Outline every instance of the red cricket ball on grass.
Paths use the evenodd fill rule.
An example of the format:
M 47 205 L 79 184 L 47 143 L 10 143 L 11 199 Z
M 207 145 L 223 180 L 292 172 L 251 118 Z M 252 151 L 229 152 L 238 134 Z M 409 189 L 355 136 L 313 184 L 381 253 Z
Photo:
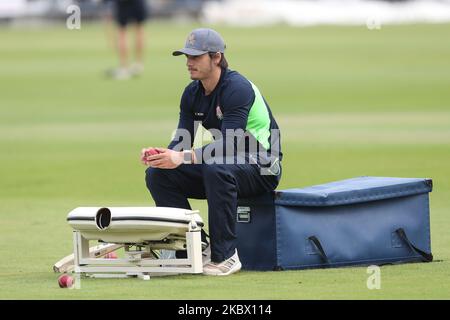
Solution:
M 58 283 L 61 289 L 62 288 L 70 288 L 72 287 L 74 283 L 74 278 L 67 274 L 62 274 L 58 279 Z

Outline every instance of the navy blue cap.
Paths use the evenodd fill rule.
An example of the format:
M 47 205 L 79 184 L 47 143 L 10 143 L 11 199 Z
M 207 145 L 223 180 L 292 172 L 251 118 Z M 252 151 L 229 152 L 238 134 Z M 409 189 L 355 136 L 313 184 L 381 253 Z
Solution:
M 175 56 L 177 56 L 185 54 L 195 56 L 201 55 L 210 52 L 217 52 L 224 53 L 226 46 L 223 39 L 219 33 L 212 29 L 200 28 L 201 29 L 196 29 L 191 32 L 186 40 L 185 47 L 172 53 Z

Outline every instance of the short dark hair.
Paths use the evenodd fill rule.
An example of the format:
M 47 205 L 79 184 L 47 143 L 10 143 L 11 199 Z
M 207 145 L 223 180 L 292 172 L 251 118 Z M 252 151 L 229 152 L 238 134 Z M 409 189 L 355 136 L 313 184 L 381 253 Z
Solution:
M 228 67 L 229 66 L 224 54 L 225 53 L 221 53 L 221 59 L 219 63 L 219 66 L 224 69 L 227 69 Z M 218 53 L 216 52 L 209 52 L 210 59 L 211 58 L 212 58 Z

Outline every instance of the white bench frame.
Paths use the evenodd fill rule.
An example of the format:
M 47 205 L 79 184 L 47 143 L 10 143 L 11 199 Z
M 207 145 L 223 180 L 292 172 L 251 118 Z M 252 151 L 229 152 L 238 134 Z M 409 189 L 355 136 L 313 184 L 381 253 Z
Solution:
M 74 272 L 78 275 L 86 275 L 94 277 L 115 277 L 119 278 L 137 276 L 143 279 L 148 280 L 151 276 L 188 273 L 186 274 L 197 274 L 203 272 L 201 237 L 201 229 L 196 226 L 186 232 L 186 242 L 187 258 L 183 259 L 159 259 L 142 257 L 142 254 L 151 250 L 152 244 L 145 245 L 141 244 L 123 244 L 125 248 L 126 259 L 91 258 L 89 252 L 89 240 L 83 237 L 81 231 L 73 231 L 74 259 Z M 129 249 L 134 245 L 145 248 L 145 251 L 133 251 Z

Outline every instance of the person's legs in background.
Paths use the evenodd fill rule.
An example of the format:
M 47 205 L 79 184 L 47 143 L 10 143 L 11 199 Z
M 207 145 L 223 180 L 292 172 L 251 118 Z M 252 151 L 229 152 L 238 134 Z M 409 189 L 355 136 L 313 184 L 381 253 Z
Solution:
M 145 27 L 143 23 L 136 23 L 135 28 L 135 62 L 130 66 L 130 70 L 133 76 L 134 75 L 140 75 L 144 70 L 144 61 L 145 39 L 145 31 L 144 29 Z
M 128 1 L 114 1 L 114 16 L 117 27 L 116 30 L 116 37 L 112 37 L 116 39 L 115 47 L 115 51 L 117 52 L 119 63 L 118 67 L 107 71 L 107 75 L 115 79 L 120 80 L 124 80 L 130 78 L 131 75 L 128 68 L 128 52 L 127 29 L 130 18 L 130 7 Z
M 145 45 L 145 21 L 147 18 L 148 13 L 145 0 L 130 0 L 128 1 L 115 1 L 115 18 L 117 26 L 117 49 L 119 61 L 119 67 L 108 72 L 111 77 L 121 80 L 128 79 L 133 76 L 140 75 L 144 69 Z M 135 31 L 134 62 L 130 64 L 130 57 L 128 43 L 128 35 L 130 23 L 135 23 L 134 30 Z
M 127 27 L 125 26 L 120 26 L 118 29 L 118 41 L 117 46 L 119 58 L 119 61 L 120 67 L 126 69 L 128 66 L 128 54 L 127 33 Z
M 139 75 L 143 72 L 144 68 L 145 48 L 145 22 L 149 15 L 149 11 L 145 1 L 143 0 L 133 0 L 137 2 L 134 4 L 133 14 L 133 18 L 136 23 L 135 28 L 135 62 L 131 65 L 130 70 L 133 76 Z

